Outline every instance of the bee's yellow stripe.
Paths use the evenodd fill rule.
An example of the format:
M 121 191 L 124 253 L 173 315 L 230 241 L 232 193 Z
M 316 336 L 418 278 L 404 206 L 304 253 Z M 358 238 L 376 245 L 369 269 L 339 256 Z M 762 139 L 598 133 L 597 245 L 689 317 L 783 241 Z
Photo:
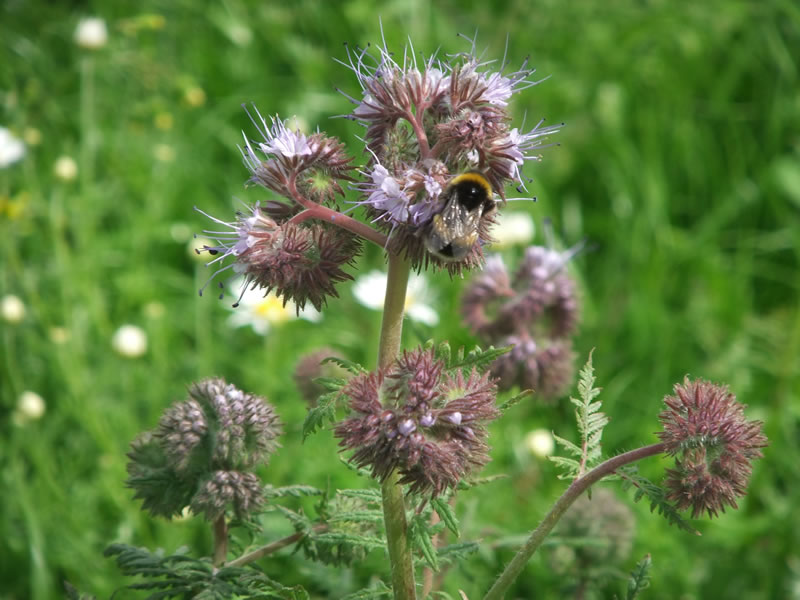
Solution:
M 453 186 L 465 181 L 470 181 L 479 185 L 485 189 L 487 196 L 491 199 L 493 194 L 491 185 L 484 175 L 476 171 L 468 171 L 457 176 L 450 180 L 448 185 Z

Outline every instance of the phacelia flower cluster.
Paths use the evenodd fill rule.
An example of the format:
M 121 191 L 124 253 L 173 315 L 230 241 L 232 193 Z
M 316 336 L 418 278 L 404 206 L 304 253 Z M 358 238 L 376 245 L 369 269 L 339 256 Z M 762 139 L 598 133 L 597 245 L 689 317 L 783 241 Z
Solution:
M 230 269 L 244 275 L 245 283 L 295 302 L 299 311 L 309 301 L 318 311 L 336 291 L 336 284 L 351 277 L 345 270 L 359 253 L 361 239 L 371 240 L 390 252 L 406 255 L 416 269 L 432 264 L 456 273 L 483 263 L 482 247 L 491 241 L 489 231 L 496 213 L 496 196 L 504 200 L 506 183 L 524 184 L 520 169 L 527 160 L 539 160 L 546 136 L 560 127 L 544 127 L 541 122 L 528 131 L 512 127 L 508 104 L 514 93 L 536 84 L 527 61 L 516 71 L 491 69 L 491 63 L 479 60 L 473 43 L 470 51 L 443 58 L 417 58 L 411 50 L 399 64 L 384 44 L 374 56 L 366 50 L 349 50 L 346 65 L 355 75 L 362 91 L 358 97 L 348 97 L 357 107 L 346 117 L 364 126 L 368 163 L 356 169 L 340 141 L 319 131 L 309 135 L 293 129 L 279 117 L 264 118 L 257 110 L 251 117 L 260 139 L 245 138 L 241 152 L 252 182 L 279 196 L 241 211 L 233 221 L 212 218 L 223 229 L 203 232 L 218 241 L 201 249 L 216 257 L 208 264 L 234 259 L 211 277 Z M 348 187 L 361 194 L 354 204 L 363 208 L 370 223 L 361 222 L 341 211 L 337 201 Z
M 401 483 L 408 484 L 411 492 L 436 496 L 453 487 L 465 476 L 489 461 L 486 424 L 500 415 L 495 405 L 496 387 L 488 373 L 481 374 L 475 369 L 466 374 L 459 369 L 447 370 L 442 360 L 436 358 L 433 350 L 417 349 L 403 354 L 387 368 L 353 377 L 343 389 L 354 415 L 338 424 L 334 430 L 342 448 L 354 450 L 351 460 L 360 467 L 369 467 L 374 477 L 383 481 L 396 469 L 401 476 Z
M 505 185 L 511 183 L 524 184 L 519 168 L 528 160 L 540 160 L 547 136 L 561 126 L 544 127 L 541 121 L 527 132 L 511 126 L 508 104 L 513 94 L 538 83 L 530 78 L 534 71 L 525 61 L 517 71 L 507 72 L 505 63 L 497 71 L 490 68 L 491 63 L 478 60 L 474 40 L 470 52 L 453 55 L 444 60 L 434 57 L 417 59 L 412 50 L 403 54 L 402 64 L 396 61 L 385 45 L 378 48 L 376 57 L 366 49 L 349 51 L 348 65 L 357 76 L 361 89 L 361 97 L 349 97 L 356 107 L 349 117 L 365 126 L 367 147 L 374 160 L 361 171 L 365 181 L 355 186 L 362 194 L 361 203 L 376 224 L 389 234 L 388 250 L 407 254 L 415 268 L 432 264 L 446 267 L 452 274 L 478 265 L 483 261 L 482 247 L 490 242 L 489 229 L 493 222 L 494 206 L 493 197 L 478 209 L 466 208 L 462 219 L 449 226 L 458 231 L 469 220 L 470 237 L 466 239 L 470 246 L 457 260 L 431 252 L 424 242 L 436 229 L 436 215 L 446 214 L 449 204 L 462 202 L 450 184 L 463 172 L 474 172 L 484 178 L 491 193 L 505 200 Z
M 260 483 L 252 470 L 256 467 L 265 464 L 278 445 L 276 439 L 281 432 L 281 426 L 272 406 L 263 398 L 246 393 L 216 377 L 191 385 L 188 399 L 174 404 L 166 410 L 155 429 L 142 434 L 133 441 L 128 456 L 128 485 L 136 491 L 135 497 L 143 499 L 143 508 L 154 514 L 169 517 L 179 514 L 188 505 L 195 514 L 203 514 L 211 521 L 230 509 L 239 517 L 263 503 Z
M 665 397 L 666 409 L 658 416 L 664 428 L 658 435 L 667 446 L 666 452 L 676 458 L 675 468 L 667 470 L 666 485 L 669 499 L 675 502 L 680 510 L 691 508 L 693 518 L 705 512 L 712 518 L 727 506 L 737 508 L 736 498 L 744 496 L 752 470 L 752 460 L 763 457 L 761 449 L 767 445 L 767 439 L 762 432 L 763 424 L 759 421 L 748 421 L 743 413 L 744 407 L 726 387 L 701 380 L 692 381 L 687 377 L 682 384 L 675 384 L 674 395 Z
M 327 296 L 338 296 L 335 287 L 338 282 L 353 278 L 342 269 L 354 261 L 361 248 L 360 241 L 353 233 L 322 220 L 308 220 L 302 209 L 335 205 L 335 196 L 344 193 L 339 181 L 350 181 L 350 159 L 345 153 L 341 143 L 320 133 L 309 136 L 289 129 L 284 121 L 273 117 L 271 125 L 257 112 L 261 125 L 254 120 L 264 140 L 256 143 L 246 139 L 242 154 L 252 176 L 250 180 L 289 199 L 289 203 L 273 200 L 264 205 L 258 204 L 236 214 L 236 219 L 231 222 L 209 217 L 224 229 L 203 231 L 218 241 L 216 246 L 205 246 L 202 250 L 216 257 L 208 265 L 215 264 L 233 256 L 234 261 L 216 272 L 214 276 L 229 269 L 244 276 L 243 290 L 249 287 L 263 289 L 265 294 L 273 291 L 285 301 L 294 301 L 299 312 L 309 301 L 318 311 L 325 305 Z
M 560 252 L 539 246 L 527 248 L 522 262 L 512 277 L 499 255 L 488 259 L 482 272 L 473 277 L 462 298 L 462 315 L 467 326 L 483 340 L 496 346 L 511 346 L 512 350 L 499 358 L 492 364 L 492 374 L 497 377 L 500 389 L 509 389 L 515 385 L 535 390 L 541 398 L 552 399 L 562 395 L 571 384 L 574 372 L 571 337 L 577 328 L 579 313 L 575 283 L 564 267 L 575 251 Z

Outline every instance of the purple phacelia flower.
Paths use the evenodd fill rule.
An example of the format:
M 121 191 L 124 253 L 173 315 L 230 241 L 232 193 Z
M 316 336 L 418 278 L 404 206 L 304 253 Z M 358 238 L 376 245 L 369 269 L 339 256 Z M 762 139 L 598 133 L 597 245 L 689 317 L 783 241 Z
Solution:
M 465 476 L 489 461 L 488 454 L 486 424 L 500 415 L 495 403 L 496 389 L 488 374 L 481 374 L 474 370 L 467 375 L 458 370 L 448 371 L 442 361 L 435 358 L 433 350 L 414 350 L 403 354 L 387 368 L 354 377 L 343 390 L 355 415 L 337 424 L 334 432 L 343 448 L 354 450 L 351 460 L 359 466 L 371 468 L 373 476 L 382 481 L 397 469 L 401 477 L 401 483 L 408 484 L 411 492 L 436 496 L 448 488 L 453 488 Z
M 497 358 L 491 365 L 491 374 L 498 379 L 498 389 L 507 390 L 516 385 L 523 389 L 532 389 L 538 397 L 544 400 L 553 400 L 564 395 L 571 386 L 574 375 L 574 355 L 571 342 L 567 340 L 535 339 L 528 334 L 524 333 L 501 338 L 498 342 L 498 346 L 513 346 L 509 352 Z
M 353 278 L 342 267 L 352 264 L 361 249 L 358 239 L 346 231 L 322 223 L 293 225 L 290 220 L 280 225 L 268 215 L 258 204 L 247 213 L 238 211 L 236 221 L 229 223 L 213 218 L 216 222 L 230 229 L 230 231 L 207 231 L 203 233 L 217 237 L 218 246 L 204 246 L 201 250 L 217 257 L 207 264 L 212 265 L 233 255 L 235 261 L 217 271 L 205 286 L 219 274 L 229 269 L 244 276 L 243 291 L 252 286 L 264 290 L 265 295 L 272 290 L 286 302 L 290 300 L 296 303 L 298 314 L 308 301 L 319 311 L 325 304 L 329 295 L 337 298 L 336 283 Z
M 286 122 L 276 117 L 271 117 L 271 124 L 256 110 L 260 124 L 250 116 L 264 141 L 251 141 L 245 135 L 245 145 L 240 149 L 245 163 L 252 175 L 251 181 L 272 190 L 293 201 L 298 193 L 314 197 L 316 177 L 322 176 L 331 182 L 332 189 L 344 194 L 336 180 L 352 180 L 351 158 L 346 154 L 343 144 L 338 140 L 320 133 L 309 135 L 288 129 Z M 331 193 L 322 197 L 333 197 Z M 260 157 L 256 149 L 265 157 Z
M 500 257 L 489 257 L 483 271 L 475 275 L 462 296 L 462 316 L 468 327 L 487 342 L 497 346 L 512 345 L 511 352 L 497 358 L 492 367 L 492 374 L 498 378 L 498 387 L 504 390 L 516 385 L 533 388 L 541 398 L 552 399 L 561 395 L 569 388 L 574 372 L 570 336 L 576 331 L 579 312 L 575 282 L 565 269 L 566 264 L 579 247 L 561 252 L 538 246 L 527 248 L 523 261 L 511 277 Z
M 767 439 L 762 432 L 763 424 L 759 421 L 748 421 L 744 415 L 744 407 L 726 387 L 701 380 L 692 381 L 687 377 L 682 384 L 676 384 L 674 388 L 675 395 L 665 397 L 666 409 L 658 416 L 664 428 L 658 435 L 667 446 L 666 452 L 676 458 L 675 469 L 668 469 L 665 484 L 668 490 L 667 498 L 675 502 L 679 509 L 691 508 L 693 518 L 705 512 L 712 518 L 725 510 L 726 505 L 737 509 L 736 498 L 744 496 L 752 470 L 752 461 L 763 456 L 761 449 L 767 445 Z

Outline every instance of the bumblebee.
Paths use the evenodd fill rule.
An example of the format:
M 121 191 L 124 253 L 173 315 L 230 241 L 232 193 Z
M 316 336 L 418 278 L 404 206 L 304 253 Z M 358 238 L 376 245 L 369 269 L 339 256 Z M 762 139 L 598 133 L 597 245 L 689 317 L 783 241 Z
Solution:
M 440 213 L 434 215 L 425 237 L 425 246 L 430 253 L 447 262 L 455 262 L 464 259 L 478 240 L 480 219 L 495 208 L 491 185 L 484 175 L 476 171 L 468 171 L 451 179 L 442 194 L 444 206 Z

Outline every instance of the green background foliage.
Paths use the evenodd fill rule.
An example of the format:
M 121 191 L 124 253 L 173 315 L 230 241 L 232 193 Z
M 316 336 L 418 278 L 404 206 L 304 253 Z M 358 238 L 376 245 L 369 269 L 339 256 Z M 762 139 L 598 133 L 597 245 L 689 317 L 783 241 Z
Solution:
M 0 171 L 0 295 L 17 294 L 29 309 L 21 324 L 0 323 L 0 540 L 0 598 L 59 598 L 63 580 L 106 598 L 123 580 L 101 551 L 112 542 L 210 553 L 210 531 L 196 519 L 170 523 L 143 515 L 124 485 L 126 448 L 194 380 L 215 374 L 272 400 L 287 427 L 282 448 L 261 475 L 272 485 L 304 483 L 324 488 L 369 485 L 341 465 L 329 431 L 300 442 L 305 407 L 290 377 L 299 356 L 324 344 L 365 365 L 374 366 L 380 314 L 359 307 L 346 283 L 319 323 L 291 321 L 261 337 L 248 328 L 231 329 L 225 302 L 195 293 L 211 273 L 189 253 L 186 232 L 209 227 L 192 205 L 227 219 L 239 199 L 250 203 L 268 196 L 262 189 L 242 189 L 247 174 L 237 149 L 242 131 L 256 135 L 240 104 L 253 102 L 265 115 L 278 113 L 340 136 L 358 157 L 360 127 L 331 117 L 352 108 L 334 87 L 358 94 L 355 77 L 332 59 L 345 57 L 344 43 L 380 42 L 379 16 L 388 45 L 399 53 L 409 36 L 419 53 L 466 51 L 456 33 L 474 34 L 489 58 L 502 58 L 507 34 L 511 67 L 528 56 L 546 81 L 516 97 L 511 110 L 531 126 L 541 117 L 567 124 L 542 163 L 525 167 L 538 202 L 513 206 L 531 212 L 540 227 L 548 218 L 565 246 L 585 238 L 591 248 L 573 262 L 580 279 L 583 322 L 577 344 L 581 364 L 592 347 L 605 412 L 612 418 L 602 440 L 607 454 L 654 442 L 661 399 L 686 373 L 728 383 L 772 441 L 738 510 L 696 525 L 703 537 L 687 536 L 636 504 L 637 530 L 632 556 L 615 568 L 627 573 L 646 552 L 653 554 L 652 586 L 642 598 L 800 598 L 800 555 L 795 527 L 800 523 L 800 313 L 798 307 L 800 240 L 800 9 L 794 0 L 677 2 L 418 2 L 241 2 L 52 3 L 13 0 L 0 7 L 0 123 L 21 136 L 34 127 L 42 136 L 22 161 Z M 484 474 L 508 473 L 508 478 L 461 494 L 456 507 L 464 540 L 483 539 L 484 550 L 450 572 L 445 590 L 479 598 L 520 541 L 564 487 L 553 466 L 525 449 L 525 434 L 540 427 L 577 440 L 570 403 L 543 405 L 533 397 L 492 427 L 493 460 Z M 303 582 L 315 597 L 338 597 L 365 585 L 371 572 L 386 569 L 379 551 L 356 569 L 322 568 L 286 551 L 261 562 L 266 573 L 288 585 Z M 434 331 L 414 323 L 405 330 L 406 347 L 430 337 L 457 345 L 475 343 L 457 316 L 462 280 L 430 273 L 442 322 Z M 533 559 L 515 588 L 515 597 L 559 598 L 568 583 L 552 574 L 547 549 Z M 128 360 L 111 351 L 111 335 L 124 322 L 145 329 L 150 345 L 144 357 Z M 107 20 L 110 42 L 97 52 L 80 49 L 71 39 L 79 18 L 96 14 Z M 48 409 L 41 420 L 18 426 L 10 416 L 24 389 L 44 397 Z M 79 165 L 78 179 L 66 183 L 53 176 L 53 164 L 58 156 L 71 155 Z M 270 514 L 263 520 L 265 542 L 292 533 L 289 525 Z M 381 253 L 369 248 L 359 269 L 383 268 Z M 668 462 L 656 458 L 641 467 L 656 478 Z M 187 100 L 196 87 L 206 94 L 202 106 Z M 624 590 L 613 579 L 599 597 Z M 505 250 L 512 263 L 523 250 Z

